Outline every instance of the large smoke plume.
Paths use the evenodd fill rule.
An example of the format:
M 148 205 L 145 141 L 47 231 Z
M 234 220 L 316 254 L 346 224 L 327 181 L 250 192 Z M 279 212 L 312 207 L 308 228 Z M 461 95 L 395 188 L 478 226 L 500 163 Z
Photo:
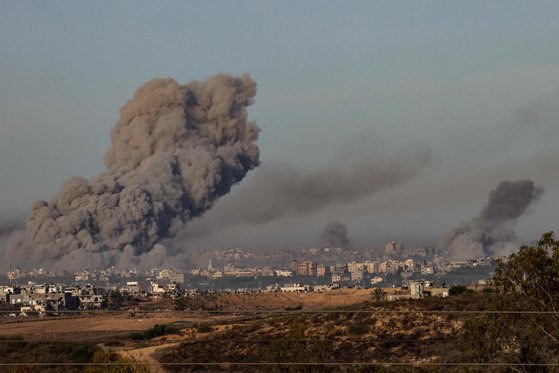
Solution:
M 348 236 L 347 226 L 338 221 L 334 221 L 327 224 L 324 228 L 321 234 L 321 239 L 325 242 L 331 247 L 336 248 L 346 248 L 350 247 L 352 243 Z
M 156 243 L 161 239 L 173 235 L 184 223 L 208 210 L 217 198 L 224 195 L 252 169 L 259 164 L 259 149 L 255 143 L 259 130 L 255 124 L 247 121 L 247 106 L 251 104 L 256 92 L 256 83 L 247 75 L 237 77 L 218 73 L 204 81 L 193 81 L 183 85 L 170 78 L 151 80 L 139 88 L 131 99 L 121 109 L 120 118 L 111 132 L 111 145 L 104 157 L 106 171 L 89 180 L 79 177 L 70 178 L 49 202 L 42 201 L 35 203 L 26 225 L 26 232 L 18 231 L 11 236 L 7 252 L 8 258 L 16 260 L 22 256 L 28 261 L 50 263 L 59 268 L 70 268 L 116 264 L 124 267 L 140 258 L 156 262 L 166 257 L 166 248 Z
M 478 216 L 453 229 L 444 239 L 441 245 L 441 249 L 447 249 L 450 255 L 460 259 L 484 256 L 508 254 L 512 249 L 517 240 L 513 227 L 519 217 L 524 214 L 528 207 L 542 195 L 543 189 L 534 185 L 532 180 L 520 180 L 518 181 L 503 181 L 490 193 L 487 205 L 483 208 Z

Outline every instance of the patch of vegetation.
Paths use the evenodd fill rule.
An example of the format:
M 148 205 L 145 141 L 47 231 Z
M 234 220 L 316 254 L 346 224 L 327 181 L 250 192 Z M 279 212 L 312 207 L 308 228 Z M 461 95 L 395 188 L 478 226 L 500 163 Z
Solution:
M 35 341 L 27 341 L 19 336 L 7 336 L 5 337 L 0 337 L 0 363 L 15 363 L 20 364 L 41 362 L 42 363 L 88 363 L 98 349 L 94 344 L 65 342 Z M 44 371 L 44 367 L 18 365 L 20 366 L 6 367 L 11 372 L 25 372 Z M 67 366 L 64 371 L 75 372 L 82 371 L 82 368 L 78 366 Z
M 71 361 L 77 363 L 85 363 L 90 361 L 98 349 L 97 347 L 90 345 L 75 345 L 72 349 L 68 356 Z
M 376 287 L 373 292 L 373 295 L 376 302 L 378 302 L 382 301 L 385 297 L 386 294 L 385 293 L 380 287 Z
M 302 304 L 299 304 L 295 306 L 290 306 L 283 308 L 287 311 L 291 311 L 300 310 L 303 308 Z
M 306 326 L 305 322 L 295 322 L 290 325 L 288 334 L 283 338 L 273 341 L 267 346 L 263 348 L 262 355 L 266 361 L 274 363 L 292 362 L 299 363 L 318 363 L 330 361 L 330 355 L 327 344 L 316 338 L 310 338 L 305 336 Z M 289 366 L 272 366 L 271 371 L 276 372 L 323 372 L 325 367 L 317 365 L 315 366 L 303 366 L 291 365 Z
M 98 349 L 91 359 L 91 363 L 98 364 L 96 365 L 87 366 L 84 371 L 86 373 L 108 373 L 106 372 L 115 373 L 146 373 L 150 370 L 140 364 L 136 363 L 131 359 L 125 358 L 110 349 Z
M 4 312 L 2 313 L 5 313 L 9 311 L 19 312 L 20 308 L 20 305 L 17 305 L 8 303 L 0 302 L 0 310 Z
M 200 333 L 209 333 L 213 331 L 213 327 L 209 325 L 205 324 L 197 327 L 197 331 Z
M 180 311 L 188 309 L 188 303 L 185 297 L 177 297 L 174 302 L 174 306 L 175 310 L 180 310 Z
M 346 327 L 348 334 L 357 335 L 361 335 L 365 334 L 369 331 L 369 327 L 367 324 L 361 323 L 354 323 L 352 324 L 351 324 Z
M 129 338 L 133 340 L 148 340 L 157 337 L 170 334 L 177 334 L 179 331 L 177 327 L 171 324 L 157 324 L 152 328 L 142 332 L 136 332 L 130 334 Z
M 449 295 L 452 296 L 459 295 L 464 293 L 469 289 L 464 285 L 454 285 L 456 286 L 452 286 L 449 290 Z
M 544 234 L 536 246 L 522 246 L 518 252 L 511 255 L 507 261 L 500 262 L 493 277 L 494 294 L 485 293 L 484 310 L 495 312 L 472 316 L 465 322 L 462 330 L 460 350 L 464 361 L 525 364 L 515 366 L 520 371 L 548 371 L 548 367 L 542 366 L 535 367 L 528 365 L 556 361 L 559 354 L 559 350 L 556 337 L 559 333 L 556 311 L 559 306 L 559 243 L 552 231 Z

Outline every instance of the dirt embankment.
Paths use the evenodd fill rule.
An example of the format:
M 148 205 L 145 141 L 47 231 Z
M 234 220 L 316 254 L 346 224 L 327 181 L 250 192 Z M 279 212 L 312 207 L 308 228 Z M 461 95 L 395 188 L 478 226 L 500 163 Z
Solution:
M 151 359 L 157 360 L 169 371 L 193 371 L 206 367 L 195 363 L 222 363 L 224 366 L 215 366 L 216 370 L 233 364 L 239 372 L 266 371 L 270 367 L 246 366 L 241 363 L 322 362 L 326 363 L 385 362 L 409 361 L 416 362 L 431 362 L 444 360 L 450 351 L 456 351 L 457 337 L 463 322 L 462 315 L 422 313 L 421 310 L 429 310 L 422 301 L 406 301 L 402 302 L 378 303 L 335 310 L 310 312 L 300 311 L 284 314 L 272 314 L 267 317 L 240 322 L 213 325 L 208 333 L 201 334 L 183 330 L 182 343 L 152 352 Z M 194 365 L 173 365 L 164 363 L 189 363 Z
M 230 294 L 224 293 L 197 295 L 192 295 L 185 298 L 185 308 L 196 309 L 228 311 L 285 309 L 300 308 L 327 308 L 343 306 L 361 303 L 373 298 L 372 289 L 339 289 L 330 291 L 301 293 L 250 293 Z M 387 294 L 391 289 L 386 289 Z
M 204 318 L 197 317 L 182 317 L 180 313 L 174 312 L 142 314 L 134 317 L 130 317 L 125 313 L 119 314 L 84 316 L 86 317 L 56 319 L 56 318 L 37 319 L 19 323 L 8 323 L 0 324 L 0 336 L 16 335 L 24 337 L 32 337 L 38 339 L 55 337 L 59 337 L 63 339 L 72 339 L 72 337 L 78 335 L 83 336 L 89 334 L 93 336 L 111 335 L 121 333 L 146 330 L 157 324 L 166 324 L 179 321 L 201 322 Z

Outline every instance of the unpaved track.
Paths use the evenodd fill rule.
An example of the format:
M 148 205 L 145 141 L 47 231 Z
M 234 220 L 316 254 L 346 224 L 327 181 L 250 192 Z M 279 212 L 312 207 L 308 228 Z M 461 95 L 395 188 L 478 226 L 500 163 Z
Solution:
M 174 343 L 166 343 L 154 346 L 147 347 L 135 349 L 118 351 L 118 353 L 125 357 L 131 358 L 134 361 L 141 364 L 146 363 L 149 371 L 154 373 L 165 372 L 165 371 L 158 360 L 154 358 L 154 354 L 159 350 L 172 347 L 178 346 L 181 342 L 176 342 Z

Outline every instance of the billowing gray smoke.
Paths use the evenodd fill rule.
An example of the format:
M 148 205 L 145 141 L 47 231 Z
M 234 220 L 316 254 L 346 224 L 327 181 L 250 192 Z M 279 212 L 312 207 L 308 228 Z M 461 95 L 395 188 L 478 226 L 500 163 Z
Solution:
M 4 222 L 0 221 L 0 237 L 7 235 L 17 229 L 21 229 L 21 225 L 17 223 L 13 222 Z
M 347 158 L 337 159 L 327 166 L 309 172 L 285 163 L 277 162 L 267 162 L 255 172 L 251 180 L 247 180 L 234 195 L 221 201 L 214 209 L 202 218 L 186 227 L 184 237 L 189 238 L 211 234 L 217 229 L 239 224 L 260 225 L 291 215 L 305 215 L 336 204 L 350 204 L 366 199 L 379 192 L 402 184 L 411 179 L 431 164 L 432 155 L 429 149 L 412 147 L 388 158 L 379 156 L 357 160 Z M 252 206 L 248 210 L 245 206 Z
M 247 106 L 251 104 L 256 92 L 256 83 L 247 75 L 237 77 L 218 73 L 204 81 L 194 81 L 181 85 L 171 78 L 151 80 L 139 88 L 131 99 L 121 109 L 120 118 L 111 132 L 111 145 L 104 157 L 106 171 L 90 180 L 74 177 L 66 181 L 56 196 L 48 203 L 43 201 L 35 203 L 26 226 L 28 245 L 21 232 L 15 232 L 7 252 L 9 256 L 25 253 L 31 261 L 53 263 L 58 267 L 68 268 L 117 264 L 124 266 L 138 258 L 157 259 L 165 256 L 165 248 L 155 244 L 162 238 L 170 236 L 186 222 L 208 210 L 217 198 L 225 194 L 251 170 L 259 164 L 259 149 L 255 143 L 259 130 L 255 124 L 247 121 Z
M 327 224 L 324 228 L 321 234 L 321 239 L 327 243 L 330 247 L 337 248 L 346 248 L 350 247 L 352 243 L 348 236 L 347 226 L 338 221 L 334 221 Z
M 490 193 L 488 203 L 482 210 L 479 216 L 462 224 L 451 231 L 443 241 L 441 245 L 442 250 L 447 249 L 450 255 L 455 258 L 460 259 L 491 255 L 500 255 L 507 254 L 514 248 L 517 238 L 513 228 L 518 218 L 526 211 L 528 207 L 542 195 L 544 189 L 535 186 L 532 180 L 521 180 L 517 181 L 503 181 Z

